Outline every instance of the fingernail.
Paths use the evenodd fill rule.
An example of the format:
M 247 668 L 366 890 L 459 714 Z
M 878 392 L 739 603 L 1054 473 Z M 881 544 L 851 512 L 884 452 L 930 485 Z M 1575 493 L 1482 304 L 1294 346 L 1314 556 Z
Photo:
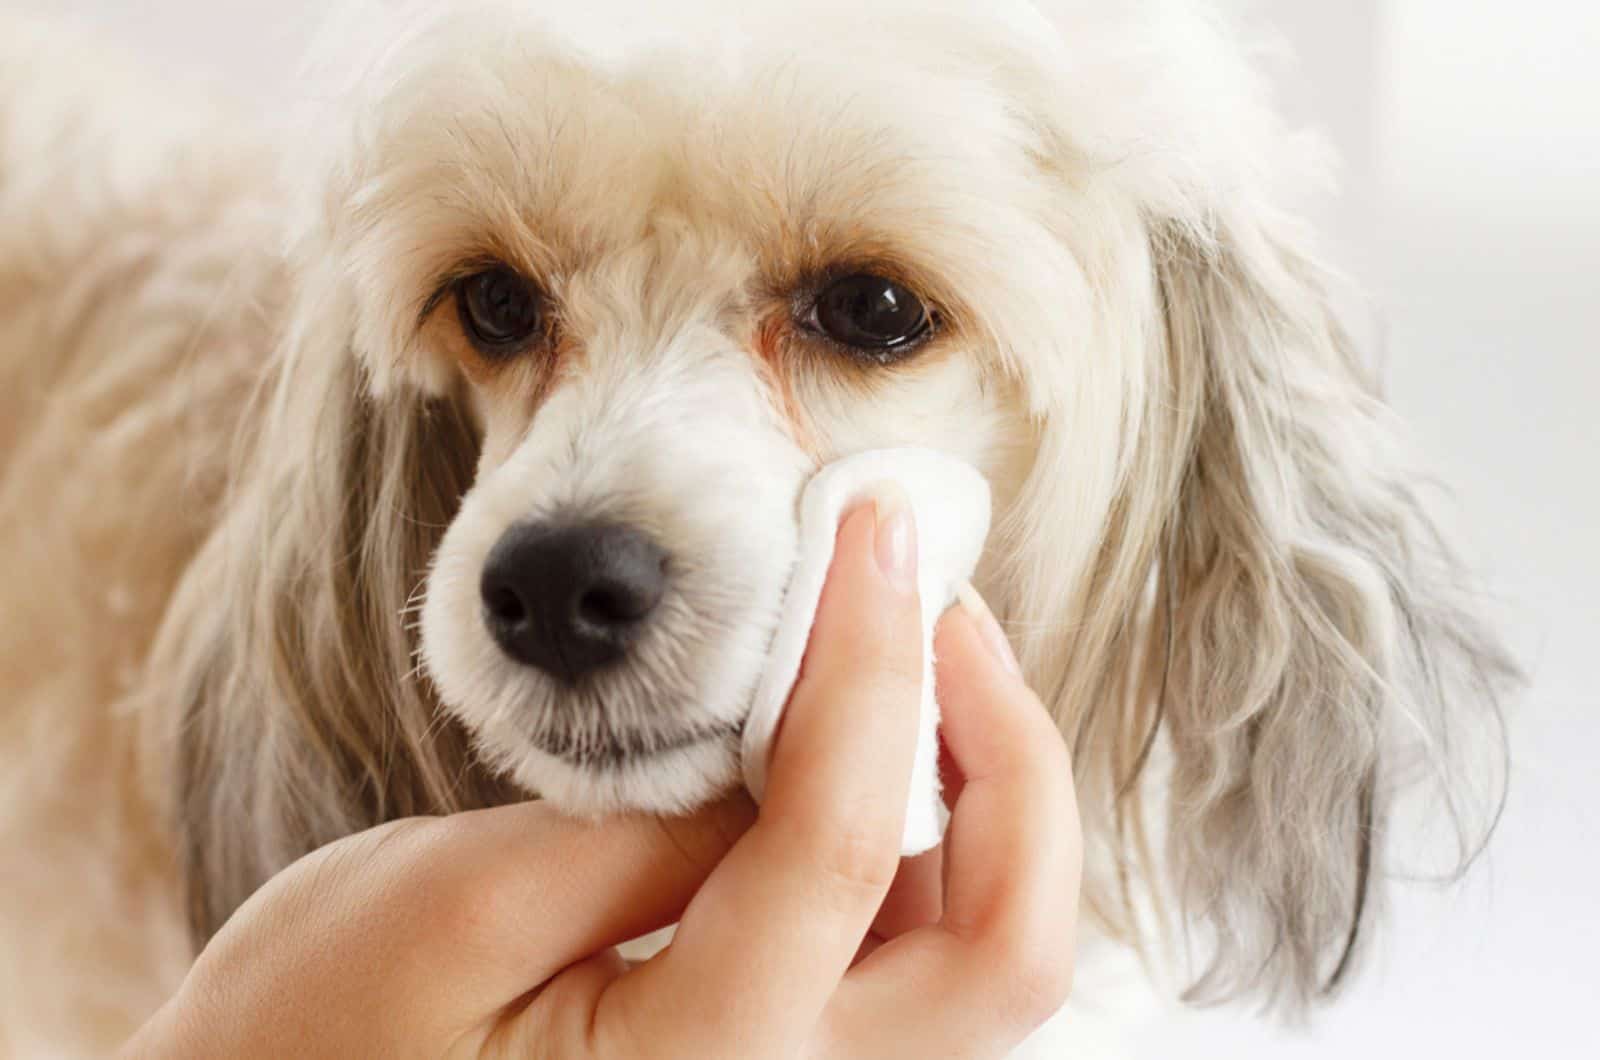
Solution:
M 915 593 L 917 586 L 917 545 L 915 521 L 908 497 L 898 487 L 888 486 L 879 491 L 875 499 L 875 550 L 877 562 L 886 578 L 898 591 L 908 594 Z
M 973 619 L 978 628 L 981 637 L 994 657 L 1009 674 L 1021 678 L 1021 668 L 1008 639 L 985 601 L 970 583 L 963 583 L 958 590 L 957 596 L 963 608 Z

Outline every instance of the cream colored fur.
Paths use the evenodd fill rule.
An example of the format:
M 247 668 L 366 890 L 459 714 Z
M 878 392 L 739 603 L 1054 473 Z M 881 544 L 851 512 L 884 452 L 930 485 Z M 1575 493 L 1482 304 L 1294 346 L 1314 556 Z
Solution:
M 0 1054 L 24 1057 L 102 1053 L 174 986 L 192 955 L 179 914 L 180 888 L 161 791 L 172 773 L 143 737 L 162 712 L 159 689 L 140 677 L 175 586 L 215 519 L 224 488 L 229 440 L 241 424 L 239 410 L 263 367 L 282 272 L 265 252 L 278 237 L 282 208 L 271 193 L 265 145 L 237 139 L 220 119 L 148 92 L 147 80 L 87 43 L 9 18 L 0 19 L 0 554 L 0 689 Z
M 1328 302 L 1329 279 L 1294 209 L 1322 172 L 1316 151 L 1281 127 L 1235 34 L 1201 5 L 1173 0 L 883 4 L 601 3 L 351 3 L 324 34 L 289 141 L 230 117 L 161 99 L 84 43 L 0 19 L 0 757 L 0 1054 L 105 1051 L 172 988 L 192 952 L 262 880 L 310 848 L 381 820 L 539 793 L 585 814 L 631 805 L 676 812 L 733 783 L 736 738 L 600 770 L 541 752 L 532 734 L 587 742 L 735 725 L 746 707 L 794 548 L 793 501 L 809 469 L 834 455 L 890 443 L 940 446 L 983 468 L 995 486 L 997 527 L 979 580 L 1074 747 L 1091 846 L 1087 917 L 1127 961 L 1159 931 L 1133 911 L 1154 908 L 1192 944 L 1195 998 L 1255 997 L 1296 1013 L 1343 980 L 1384 869 L 1387 812 L 1399 790 L 1424 782 L 1469 861 L 1497 804 L 1498 690 L 1511 668 L 1472 613 L 1457 569 L 1418 496 L 1424 482 Z M 500 658 L 478 620 L 477 571 L 499 532 L 516 520 L 575 511 L 644 524 L 682 560 L 656 625 L 627 664 L 578 695 Z M 869 370 L 797 331 L 792 309 L 808 283 L 838 266 L 892 269 L 940 309 L 940 335 L 906 364 Z M 548 358 L 491 372 L 471 359 L 440 284 L 491 257 L 537 278 L 558 311 L 561 339 Z

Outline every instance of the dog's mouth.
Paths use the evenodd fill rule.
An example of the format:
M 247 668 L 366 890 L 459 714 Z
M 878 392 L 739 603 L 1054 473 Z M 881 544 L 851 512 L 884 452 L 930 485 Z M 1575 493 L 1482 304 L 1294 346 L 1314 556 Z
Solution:
M 568 730 L 537 733 L 530 739 L 537 748 L 574 766 L 588 770 L 608 771 L 663 757 L 669 754 L 705 744 L 730 740 L 737 736 L 741 727 L 739 723 L 726 722 L 681 729 L 669 732 L 609 731 L 600 733 Z

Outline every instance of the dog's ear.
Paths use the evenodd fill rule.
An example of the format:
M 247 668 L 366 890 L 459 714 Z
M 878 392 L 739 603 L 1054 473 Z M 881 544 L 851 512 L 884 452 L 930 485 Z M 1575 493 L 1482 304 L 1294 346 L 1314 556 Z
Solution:
M 1067 621 L 1072 631 L 1050 687 L 1089 784 L 1101 784 L 1111 857 L 1140 856 L 1150 761 L 1166 759 L 1165 862 L 1185 924 L 1208 935 L 1206 959 L 1189 997 L 1212 1001 L 1252 994 L 1292 1012 L 1337 987 L 1350 965 L 1378 878 L 1386 812 L 1401 789 L 1426 780 L 1455 839 L 1448 873 L 1464 869 L 1488 835 L 1502 795 L 1504 743 L 1497 698 L 1515 669 L 1475 613 L 1466 578 L 1423 502 L 1427 479 L 1411 466 L 1399 432 L 1329 303 L 1323 272 L 1294 243 L 1294 229 L 1264 221 L 1245 230 L 1156 224 L 1148 247 L 1154 303 L 1149 383 L 1127 461 L 1126 484 L 1112 506 L 1098 562 Z
M 179 765 L 176 814 L 192 933 L 201 943 L 271 874 L 323 843 L 396 817 L 450 811 L 496 798 L 492 783 L 473 768 L 465 736 L 438 712 L 432 691 L 415 664 L 415 599 L 435 547 L 471 480 L 479 443 L 458 401 L 396 386 L 377 396 L 364 380 L 341 318 L 317 322 L 315 307 L 299 317 L 273 366 L 270 385 L 247 418 L 251 445 L 236 458 L 237 478 L 225 517 L 182 586 L 162 635 L 156 666 L 171 677 L 178 727 L 169 739 Z
M 1377 873 L 1386 810 L 1400 785 L 1429 780 L 1460 841 L 1456 871 L 1472 859 L 1498 811 L 1503 743 L 1497 698 L 1514 668 L 1475 612 L 1466 577 L 1424 504 L 1427 485 L 1329 303 L 1323 274 L 1287 232 L 1263 228 L 1200 244 L 1171 229 L 1159 234 L 1155 252 L 1168 362 L 1195 380 L 1196 419 L 1163 543 L 1157 592 L 1168 724 L 1175 755 L 1168 824 L 1177 886 L 1187 909 L 1208 919 L 1215 930 L 1215 956 L 1193 993 L 1205 999 L 1259 988 L 1294 1005 L 1338 986 L 1352 959 Z
M 1466 867 L 1491 828 L 1503 790 L 1504 740 L 1498 702 L 1514 672 L 1423 499 L 1428 485 L 1329 298 L 1334 284 L 1291 203 L 1323 178 L 1322 154 L 1278 122 L 1259 72 L 1208 4 L 1089 5 L 1038 0 L 1062 32 L 1030 95 L 1043 137 L 1037 152 L 1058 207 L 1052 221 L 1075 261 L 1062 280 L 1078 337 L 1067 347 L 1070 378 L 1043 399 L 1037 459 L 1012 510 L 998 522 L 996 594 L 1030 676 L 1073 744 L 1087 840 L 1085 893 L 1091 914 L 1138 935 L 1139 888 L 1154 879 L 1200 950 L 1194 1000 L 1255 996 L 1293 1012 L 1339 985 L 1350 965 L 1382 871 L 1384 827 L 1400 790 L 1428 790 L 1453 842 L 1441 875 Z

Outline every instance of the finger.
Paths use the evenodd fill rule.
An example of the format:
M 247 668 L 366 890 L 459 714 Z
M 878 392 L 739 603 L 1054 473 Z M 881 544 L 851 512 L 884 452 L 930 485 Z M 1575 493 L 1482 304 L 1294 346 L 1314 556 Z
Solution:
M 463 1054 L 490 1057 L 582 1056 L 590 1052 L 590 1015 L 602 993 L 628 970 L 628 963 L 616 949 L 607 949 L 570 966 L 504 1015 L 493 1027 L 476 1051 Z
M 952 809 L 958 801 L 965 784 L 965 780 L 951 755 L 947 744 L 941 731 L 940 737 L 938 767 L 941 790 L 941 797 L 947 809 Z
M 838 1041 L 898 1050 L 939 1049 L 977 1057 L 1016 1044 L 1061 1006 L 1069 989 L 1082 852 L 1068 753 L 1055 726 L 1035 696 L 996 657 L 970 610 L 956 609 L 942 623 L 936 640 L 944 734 L 951 757 L 965 780 L 945 842 L 947 880 L 943 918 L 938 926 L 915 930 L 883 946 L 851 971 L 826 1016 L 830 1035 Z M 919 998 L 913 1019 L 886 1019 L 884 1014 L 906 1011 L 905 1000 Z
M 851 963 L 853 967 L 890 940 L 912 930 L 938 923 L 942 909 L 942 848 L 937 847 L 921 855 L 903 859 L 867 935 L 861 942 Z
M 943 906 L 943 848 L 937 847 L 921 855 L 903 859 L 892 884 L 872 924 L 872 933 L 881 941 L 886 941 L 912 930 L 937 923 L 941 917 Z
M 893 938 L 915 929 L 935 924 L 939 921 L 942 908 L 942 848 L 937 847 L 921 855 L 903 859 L 867 935 L 861 942 L 851 963 L 852 968 Z
M 753 819 L 754 807 L 741 795 L 678 819 L 630 813 L 595 822 L 571 818 L 538 801 L 433 819 L 407 836 L 391 855 L 401 863 L 384 899 L 391 904 L 390 914 L 407 921 L 406 944 L 414 962 L 420 962 L 434 990 L 447 990 L 462 997 L 462 1013 L 495 1013 L 574 961 L 674 922 L 714 866 Z
M 1070 753 L 1053 719 L 1018 674 L 1005 668 L 985 638 L 1000 635 L 985 610 L 975 616 L 970 605 L 955 610 L 938 632 L 937 643 L 945 663 L 940 672 L 939 694 L 948 711 L 944 725 L 946 743 L 965 784 L 953 811 L 951 841 L 947 846 L 946 906 L 942 926 L 956 935 L 973 938 L 1001 929 L 1030 925 L 1042 928 L 1075 926 L 1077 893 L 1081 866 L 1081 837 Z M 1049 923 L 1034 921 L 1043 913 Z
M 908 505 L 897 496 L 845 518 L 800 677 L 773 753 L 766 797 L 758 818 L 690 903 L 670 949 L 618 982 L 607 996 L 630 992 L 629 1012 L 659 1004 L 674 1027 L 685 1024 L 684 1004 L 703 1006 L 703 1025 L 742 1028 L 757 1041 L 793 1041 L 810 1028 L 853 957 L 890 885 L 896 867 L 917 732 L 922 674 L 921 620 L 914 575 L 915 534 Z M 697 984 L 687 998 L 682 983 Z

